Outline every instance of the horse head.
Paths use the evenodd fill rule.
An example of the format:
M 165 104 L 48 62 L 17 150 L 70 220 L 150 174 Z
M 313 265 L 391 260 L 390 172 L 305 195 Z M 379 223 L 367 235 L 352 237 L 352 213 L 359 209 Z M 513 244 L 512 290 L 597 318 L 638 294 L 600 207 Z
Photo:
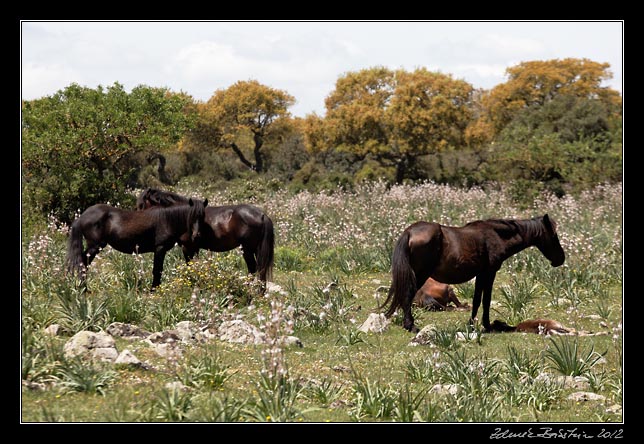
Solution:
M 565 254 L 558 237 L 556 230 L 556 222 L 549 217 L 547 213 L 540 219 L 544 227 L 545 228 L 536 245 L 541 252 L 551 263 L 552 267 L 557 267 L 563 264 L 565 260 Z
M 151 188 L 147 188 L 137 199 L 136 206 L 137 210 L 143 210 L 151 207 L 150 198 L 150 194 L 153 190 Z
M 201 236 L 202 232 L 202 228 L 205 223 L 205 209 L 209 201 L 206 199 L 202 201 L 195 199 L 189 198 L 188 204 L 190 208 L 189 215 L 188 224 L 190 228 L 190 237 L 192 242 L 196 242 Z

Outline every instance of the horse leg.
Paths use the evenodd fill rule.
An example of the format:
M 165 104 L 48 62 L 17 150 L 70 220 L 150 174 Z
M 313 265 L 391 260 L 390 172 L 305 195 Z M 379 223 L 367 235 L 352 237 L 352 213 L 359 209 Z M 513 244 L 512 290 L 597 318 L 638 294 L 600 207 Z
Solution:
M 153 289 L 160 285 L 165 255 L 167 250 L 163 247 L 157 247 L 157 248 L 154 254 L 153 276 L 152 289 Z
M 243 257 L 246 263 L 248 270 L 249 274 L 255 274 L 257 270 L 257 263 L 254 252 L 249 248 L 242 246 Z M 265 281 L 265 276 L 263 280 Z
M 489 310 L 491 302 L 492 289 L 496 274 L 496 272 L 494 272 L 486 278 L 483 293 L 483 326 L 486 331 L 491 331 L 490 325 L 489 314 Z
M 478 275 L 475 280 L 475 287 L 470 321 L 470 325 L 474 325 L 478 310 L 481 302 L 481 298 L 484 285 L 483 281 L 485 279 L 483 275 Z

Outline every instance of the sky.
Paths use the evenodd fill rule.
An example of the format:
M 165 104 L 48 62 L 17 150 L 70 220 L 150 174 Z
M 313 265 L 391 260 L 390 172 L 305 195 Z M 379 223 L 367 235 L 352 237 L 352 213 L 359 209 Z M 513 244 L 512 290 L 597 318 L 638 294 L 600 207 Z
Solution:
M 477 88 L 489 89 L 506 80 L 505 69 L 524 61 L 574 57 L 609 63 L 614 76 L 605 85 L 622 92 L 623 70 L 623 22 L 38 22 L 22 21 L 21 26 L 21 87 L 23 101 L 50 95 L 74 82 L 92 88 L 120 82 L 128 91 L 140 84 L 185 92 L 202 101 L 208 100 L 216 90 L 226 88 L 238 81 L 253 79 L 271 87 L 284 90 L 295 97 L 297 103 L 289 109 L 293 115 L 302 117 L 313 112 L 324 115 L 324 99 L 334 88 L 336 80 L 345 73 L 375 66 L 411 70 L 421 67 L 450 74 L 467 81 Z

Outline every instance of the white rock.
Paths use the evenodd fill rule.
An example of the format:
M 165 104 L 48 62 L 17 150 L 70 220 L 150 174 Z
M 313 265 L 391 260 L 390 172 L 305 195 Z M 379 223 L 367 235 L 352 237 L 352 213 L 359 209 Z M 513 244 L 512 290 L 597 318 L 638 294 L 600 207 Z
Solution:
M 456 396 L 461 390 L 461 386 L 457 384 L 436 384 L 430 389 L 429 393 L 433 393 L 437 394 L 441 396 L 447 395 L 451 395 Z
M 371 332 L 375 333 L 379 333 L 383 332 L 387 329 L 390 322 L 383 313 L 370 313 L 366 321 L 357 329 L 360 331 L 367 333 Z
M 129 340 L 136 339 L 140 339 L 148 337 L 151 333 L 135 325 L 124 323 L 118 322 L 114 322 L 107 327 L 106 331 L 112 336 L 117 337 L 121 337 Z
M 420 330 L 412 340 L 409 345 L 413 346 L 418 345 L 426 345 L 430 344 L 434 333 L 436 329 L 434 325 L 426 325 Z
M 220 340 L 233 343 L 252 344 L 260 344 L 264 342 L 264 334 L 256 327 L 242 320 L 234 320 L 230 321 L 223 321 L 218 330 Z
M 455 339 L 459 341 L 470 341 L 475 340 L 478 338 L 478 334 L 475 332 L 471 332 L 467 333 L 463 332 L 457 332 L 455 336 Z
M 51 336 L 57 336 L 61 334 L 62 332 L 62 327 L 58 324 L 52 324 L 42 330 L 44 333 Z
M 286 346 L 296 345 L 297 346 L 301 348 L 303 347 L 303 344 L 300 339 L 294 336 L 284 336 L 282 337 L 281 338 L 281 343 Z
M 82 331 L 75 334 L 63 347 L 65 357 L 72 358 L 77 356 L 86 357 L 103 361 L 112 362 L 117 358 L 118 352 L 116 348 L 114 339 L 108 334 L 104 332 L 96 333 L 88 331 Z
M 622 406 L 619 404 L 614 404 L 606 409 L 606 412 L 609 413 L 618 414 L 622 414 Z
M 131 351 L 125 348 L 118 356 L 114 362 L 114 364 L 120 364 L 136 366 L 142 366 L 142 362 L 137 358 L 133 355 Z
M 578 391 L 580 392 L 575 392 L 568 396 L 567 399 L 578 402 L 585 401 L 605 401 L 605 396 L 590 392 Z

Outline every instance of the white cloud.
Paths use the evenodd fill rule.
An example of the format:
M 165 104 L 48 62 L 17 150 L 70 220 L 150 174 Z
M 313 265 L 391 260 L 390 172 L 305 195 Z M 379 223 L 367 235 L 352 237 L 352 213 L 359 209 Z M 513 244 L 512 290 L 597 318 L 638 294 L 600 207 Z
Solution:
M 21 76 L 22 82 L 22 99 L 29 100 L 52 94 L 72 83 L 76 83 L 83 84 L 83 76 L 77 71 L 70 67 L 59 64 L 40 64 L 32 62 L 23 63 Z

